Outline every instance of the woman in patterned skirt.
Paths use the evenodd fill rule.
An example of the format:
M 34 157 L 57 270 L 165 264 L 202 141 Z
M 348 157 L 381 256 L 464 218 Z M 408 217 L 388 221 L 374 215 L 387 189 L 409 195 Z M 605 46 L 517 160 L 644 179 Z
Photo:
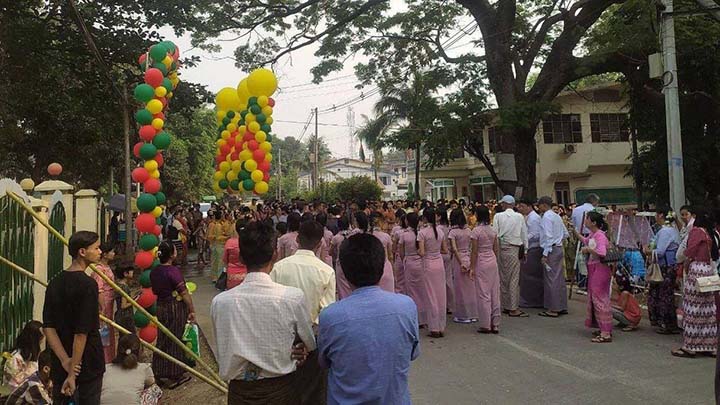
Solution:
M 653 326 L 660 326 L 656 333 L 665 334 L 672 334 L 677 333 L 677 321 L 675 300 L 676 262 L 676 253 L 681 240 L 674 213 L 668 208 L 657 208 L 655 217 L 657 225 L 661 226 L 655 237 L 653 246 L 645 251 L 646 255 L 656 258 L 661 270 L 663 281 L 656 283 L 650 283 L 647 303 L 650 320 Z
M 699 292 L 697 278 L 718 274 L 712 262 L 718 260 L 718 244 L 720 239 L 714 228 L 714 222 L 709 213 L 698 210 L 693 228 L 689 231 L 687 246 L 684 254 L 686 258 L 685 265 L 686 278 L 684 284 L 683 307 L 684 312 L 683 323 L 683 346 L 671 352 L 673 356 L 691 358 L 699 354 L 716 356 L 717 343 L 716 305 L 714 292 Z

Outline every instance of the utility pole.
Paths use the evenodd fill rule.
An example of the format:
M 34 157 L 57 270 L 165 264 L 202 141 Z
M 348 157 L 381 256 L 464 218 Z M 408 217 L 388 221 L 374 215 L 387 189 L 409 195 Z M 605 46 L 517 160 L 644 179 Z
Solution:
M 316 106 L 314 110 L 315 122 L 315 131 L 314 154 L 314 176 L 313 189 L 317 188 L 319 184 L 319 144 L 318 121 L 318 109 Z
M 642 186 L 643 182 L 642 177 L 642 172 L 640 169 L 639 160 L 639 156 L 637 138 L 637 129 L 633 129 L 632 134 L 632 157 L 633 173 L 636 191 L 637 205 L 638 212 L 643 210 L 643 195 Z
M 134 222 L 132 217 L 131 200 L 131 194 L 132 190 L 131 185 L 131 164 L 130 129 L 127 92 L 127 91 L 126 89 L 123 94 L 123 121 L 124 137 L 125 159 L 125 211 L 126 239 L 125 255 L 130 255 L 134 254 L 135 247 L 134 244 Z
M 665 100 L 666 125 L 669 173 L 669 196 L 671 207 L 676 210 L 686 203 L 685 191 L 682 146 L 680 112 L 679 107 L 678 78 L 676 60 L 676 50 L 673 11 L 673 0 L 662 0 L 662 9 L 660 14 L 662 33 L 662 44 L 664 68 L 663 83 L 663 91 Z
M 278 182 L 277 180 L 278 186 L 277 199 L 282 202 L 282 172 L 281 157 L 281 153 L 282 149 L 278 149 Z

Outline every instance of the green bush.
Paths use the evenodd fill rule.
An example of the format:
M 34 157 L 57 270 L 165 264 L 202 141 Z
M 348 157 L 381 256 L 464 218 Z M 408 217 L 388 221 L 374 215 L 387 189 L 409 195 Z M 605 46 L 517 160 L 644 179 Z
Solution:
M 380 200 L 382 193 L 382 189 L 375 181 L 370 178 L 365 176 L 353 177 L 341 180 L 335 183 L 335 188 L 338 198 L 345 200 L 356 200 L 360 201 L 373 200 Z

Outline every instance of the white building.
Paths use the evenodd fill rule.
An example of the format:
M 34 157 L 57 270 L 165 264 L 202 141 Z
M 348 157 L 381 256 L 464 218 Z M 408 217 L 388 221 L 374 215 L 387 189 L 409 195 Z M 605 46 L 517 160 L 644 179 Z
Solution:
M 340 158 L 328 162 L 323 165 L 320 170 L 320 181 L 327 182 L 331 182 L 354 177 L 364 176 L 373 179 L 375 176 L 372 163 L 350 158 Z M 405 194 L 404 190 L 399 194 L 400 173 L 405 173 L 405 179 L 407 179 L 406 169 L 402 171 L 398 169 L 399 174 L 395 172 L 394 168 L 383 167 L 377 172 L 378 183 L 383 190 L 383 198 L 388 199 L 403 198 Z M 308 190 L 311 186 L 311 173 L 304 172 L 299 174 L 298 183 L 299 190 Z

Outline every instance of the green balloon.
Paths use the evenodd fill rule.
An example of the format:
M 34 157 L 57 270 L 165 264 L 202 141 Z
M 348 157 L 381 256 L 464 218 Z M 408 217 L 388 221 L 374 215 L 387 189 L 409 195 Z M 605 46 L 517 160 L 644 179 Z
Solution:
M 137 199 L 137 205 L 138 209 L 142 212 L 150 212 L 157 206 L 157 202 L 155 196 L 149 193 L 142 193 Z M 148 250 L 147 248 L 143 250 Z
M 226 113 L 226 117 L 233 118 L 234 118 L 235 114 L 235 112 L 231 110 Z
M 140 238 L 139 245 L 142 250 L 148 251 L 159 245 L 159 241 L 158 237 L 153 234 L 145 234 Z
M 268 117 L 264 116 L 266 115 L 261 113 L 256 115 L 256 119 L 258 123 L 262 124 L 266 122 L 267 118 Z
M 224 127 L 225 127 L 229 124 L 231 123 L 231 119 L 226 116 L 227 117 L 223 118 L 222 122 Z
M 162 43 L 160 43 L 151 47 L 149 52 L 152 59 L 156 61 L 156 62 L 160 62 L 167 56 L 168 50 Z
M 253 190 L 255 185 L 254 181 L 251 179 L 245 179 L 247 180 L 243 180 L 242 184 L 244 190 L 249 191 Z
M 160 260 L 156 258 L 151 265 L 150 269 L 153 269 L 160 265 Z
M 134 322 L 136 327 L 141 328 L 142 328 L 148 325 L 150 321 L 150 319 L 142 313 L 140 311 L 136 311 L 133 316 Z
M 153 305 L 146 309 L 150 314 L 155 316 L 157 312 L 157 303 L 156 301 Z
M 242 181 L 249 179 L 250 179 L 251 175 L 248 171 L 242 169 L 238 176 L 238 178 Z M 244 162 L 243 163 L 244 165 Z
M 148 160 L 153 159 L 157 154 L 157 147 L 151 143 L 145 143 L 141 146 L 140 151 L 140 155 L 142 159 Z
M 166 92 L 171 92 L 173 89 L 172 83 L 169 78 L 164 78 L 162 82 L 162 87 L 163 87 L 168 91 Z
M 143 272 L 140 276 L 138 281 L 143 288 L 147 288 L 151 287 L 151 283 L 150 276 L 151 270 L 148 269 Z
M 251 112 L 256 115 L 260 114 L 262 110 L 260 106 L 256 104 L 252 105 L 251 105 L 249 109 L 250 111 Z
M 248 99 L 248 105 L 257 105 L 257 97 L 255 96 L 253 96 Z
M 219 187 L 222 189 L 227 189 L 229 185 L 228 181 L 225 179 L 223 179 L 219 181 Z
M 242 120 L 244 120 L 248 112 L 247 110 L 242 110 L 244 111 L 241 111 L 240 115 Z
M 270 125 L 265 123 L 261 125 L 261 130 L 267 133 L 268 135 L 271 131 L 271 127 Z
M 270 133 L 267 133 L 266 136 L 266 142 L 272 142 L 272 137 Z
M 162 41 L 158 44 L 163 46 L 166 48 L 167 52 L 172 54 L 174 53 L 176 49 L 176 46 L 172 41 L 166 40 Z
M 137 111 L 135 115 L 135 119 L 139 124 L 144 125 L 150 125 L 153 119 L 152 113 L 146 109 L 141 109 Z
M 166 201 L 166 197 L 164 193 L 161 191 L 160 191 L 155 194 L 155 195 L 157 202 L 158 205 L 164 205 Z
M 245 161 L 242 161 L 241 164 L 241 168 L 244 173 L 245 170 Z
M 171 140 L 170 135 L 166 132 L 164 131 L 159 133 L 154 137 L 152 142 L 155 147 L 160 150 L 164 150 L 168 148 L 171 142 Z
M 240 186 L 240 181 L 237 179 L 230 181 L 229 185 L 232 190 L 238 191 Z
M 155 219 L 156 224 L 158 225 L 162 225 L 162 219 L 163 218 L 159 217 Z
M 159 63 L 154 63 L 152 67 L 156 68 L 161 71 L 164 76 L 165 76 L 168 74 L 168 70 L 166 66 L 162 63 L 158 62 Z
M 134 92 L 134 96 L 137 101 L 142 103 L 146 103 L 154 98 L 154 88 L 147 84 L 143 83 L 136 86 Z

